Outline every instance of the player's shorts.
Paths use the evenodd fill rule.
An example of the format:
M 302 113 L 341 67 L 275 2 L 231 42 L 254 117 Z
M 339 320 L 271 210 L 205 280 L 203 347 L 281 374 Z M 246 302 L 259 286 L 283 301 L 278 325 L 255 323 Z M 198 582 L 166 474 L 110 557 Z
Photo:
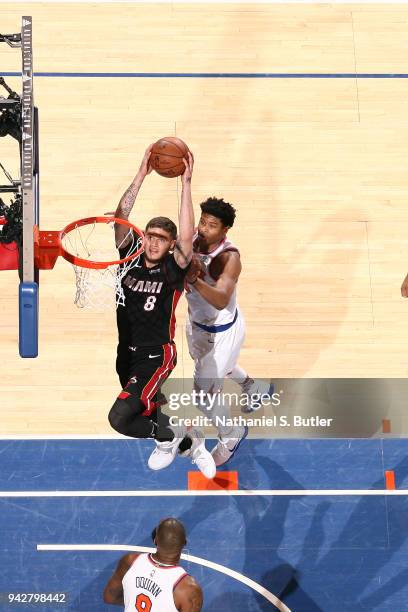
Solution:
M 189 319 L 186 325 L 186 331 L 189 350 L 191 356 L 195 363 L 194 379 L 197 386 L 207 392 L 214 386 L 221 389 L 225 377 L 232 371 L 238 360 L 240 350 L 245 338 L 245 322 L 241 312 L 237 309 L 236 318 L 232 325 L 225 329 L 226 326 L 212 326 L 210 331 L 203 329 Z
M 158 405 L 155 398 L 162 385 L 168 377 L 175 366 L 177 362 L 177 358 L 176 345 L 172 342 L 166 344 L 152 347 L 129 347 L 131 356 L 129 367 L 130 378 L 119 396 L 119 399 L 124 399 L 130 406 L 134 407 L 135 411 L 143 416 L 149 416 L 157 409 Z

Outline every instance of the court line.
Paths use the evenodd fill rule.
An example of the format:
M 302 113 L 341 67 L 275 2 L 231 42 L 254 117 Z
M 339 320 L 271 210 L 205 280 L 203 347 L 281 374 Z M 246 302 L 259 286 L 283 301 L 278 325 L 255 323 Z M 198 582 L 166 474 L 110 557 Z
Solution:
M 289 608 L 271 592 L 261 585 L 246 576 L 227 567 L 199 557 L 187 554 L 181 554 L 181 559 L 190 562 L 207 567 L 231 577 L 256 591 L 271 603 L 275 605 L 277 609 L 283 612 L 292 612 Z M 85 544 L 77 545 L 55 544 L 37 544 L 37 551 L 113 551 L 156 552 L 156 548 L 139 546 L 121 545 L 103 545 Z
M 54 4 L 63 3 L 93 4 L 97 3 L 108 4 L 155 4 L 159 3 L 164 4 L 243 4 L 249 4 L 248 0 L 158 0 L 94 0 L 92 3 L 92 0 L 48 0 Z M 327 4 L 327 0 L 251 0 L 251 4 L 255 5 L 294 4 L 300 4 L 304 5 L 313 4 Z M 357 4 L 390 4 L 385 0 L 359 0 Z M 330 0 L 330 4 L 356 4 L 356 0 Z M 46 3 L 47 0 L 24 0 L 24 4 Z M 392 4 L 406 4 L 407 0 L 393 0 Z
M 298 496 L 355 496 L 359 497 L 364 496 L 403 496 L 408 495 L 408 489 L 369 489 L 342 490 L 338 489 L 317 489 L 309 490 L 305 489 L 285 490 L 247 490 L 241 489 L 239 490 L 140 490 L 136 491 L 128 490 L 106 490 L 39 491 L 0 491 L 0 498 L 37 498 L 42 497 L 46 498 L 83 497 L 184 497 L 207 496 Z
M 33 77 L 62 77 L 69 78 L 73 77 L 78 78 L 229 78 L 290 79 L 404 79 L 408 78 L 408 73 L 299 73 L 231 73 L 227 72 L 213 73 L 171 73 L 149 72 L 45 72 L 35 71 Z M 20 72 L 15 72 L 1 71 L 0 76 L 22 77 Z

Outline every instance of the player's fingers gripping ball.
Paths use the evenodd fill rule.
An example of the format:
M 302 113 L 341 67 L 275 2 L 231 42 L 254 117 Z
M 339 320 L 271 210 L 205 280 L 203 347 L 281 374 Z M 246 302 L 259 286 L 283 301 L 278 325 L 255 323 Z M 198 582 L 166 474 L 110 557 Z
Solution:
M 193 254 L 192 258 L 186 277 L 187 283 L 194 284 L 198 278 L 204 278 L 205 272 L 205 268 L 198 255 Z

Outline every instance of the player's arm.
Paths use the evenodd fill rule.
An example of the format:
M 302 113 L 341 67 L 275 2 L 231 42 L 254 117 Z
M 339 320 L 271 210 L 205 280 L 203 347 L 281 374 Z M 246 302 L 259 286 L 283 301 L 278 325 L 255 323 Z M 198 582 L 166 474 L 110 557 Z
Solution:
M 181 204 L 179 214 L 179 233 L 174 253 L 174 257 L 179 267 L 185 269 L 189 264 L 191 260 L 193 251 L 194 223 L 194 214 L 192 202 L 191 187 L 191 183 L 194 161 L 193 156 L 189 150 L 187 155 L 187 159 L 183 159 L 185 166 L 185 170 L 181 178 L 182 182 Z
M 202 589 L 192 576 L 187 575 L 186 577 L 182 579 L 175 589 L 173 595 L 176 608 L 181 612 L 199 612 L 202 610 L 203 600 L 203 596 Z
M 123 195 L 114 214 L 116 218 L 128 220 L 130 214 L 141 186 L 145 178 L 152 170 L 149 160 L 153 143 L 146 150 L 139 169 L 132 182 Z M 125 225 L 115 224 L 115 238 L 117 247 L 124 247 L 130 240 L 129 228 Z
M 138 554 L 131 553 L 122 557 L 119 562 L 114 573 L 109 580 L 105 587 L 103 595 L 103 599 L 105 603 L 115 605 L 124 605 L 123 588 L 122 581 L 124 576 L 138 555 Z
M 215 286 L 211 286 L 198 275 L 194 282 L 189 281 L 203 298 L 210 304 L 219 310 L 221 310 L 227 306 L 237 282 L 242 268 L 240 260 L 239 253 L 232 251 L 220 254 L 216 259 L 221 258 L 222 270 L 216 282 Z
M 407 276 L 405 278 L 401 287 L 401 294 L 402 296 L 407 298 L 408 296 L 408 273 Z

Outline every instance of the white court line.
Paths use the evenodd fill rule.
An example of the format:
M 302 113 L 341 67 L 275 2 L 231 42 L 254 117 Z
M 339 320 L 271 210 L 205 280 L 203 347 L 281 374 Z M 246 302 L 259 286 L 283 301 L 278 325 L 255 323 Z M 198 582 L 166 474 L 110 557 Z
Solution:
M 408 0 L 392 0 L 392 3 L 386 0 L 294 0 L 95 0 L 94 2 L 87 0 L 21 0 L 25 4 L 38 3 L 45 4 L 49 3 L 53 4 L 64 3 L 97 4 L 116 4 L 171 4 L 245 4 L 249 5 L 256 4 L 324 4 L 330 5 L 343 4 L 406 4 Z M 14 0 L 14 4 L 18 4 L 19 0 Z
M 108 491 L 100 490 L 78 491 L 77 490 L 69 491 L 0 491 L 0 498 L 10 498 L 69 497 L 184 497 L 207 496 L 322 496 L 403 496 L 408 495 L 408 489 L 386 490 L 388 489 L 370 490 L 356 489 L 352 490 L 326 489 L 318 489 L 310 490 L 296 489 L 294 490 L 142 490 L 136 491 L 126 490 Z
M 282 612 L 292 612 L 287 606 L 272 593 L 259 584 L 246 576 L 227 567 L 202 558 L 186 554 L 182 554 L 180 559 L 190 562 L 198 564 L 209 568 L 229 576 L 251 588 L 260 594 Z M 123 551 L 127 552 L 131 551 L 140 552 L 155 552 L 156 548 L 138 546 L 120 545 L 70 544 L 71 545 L 61 544 L 37 544 L 37 551 Z

